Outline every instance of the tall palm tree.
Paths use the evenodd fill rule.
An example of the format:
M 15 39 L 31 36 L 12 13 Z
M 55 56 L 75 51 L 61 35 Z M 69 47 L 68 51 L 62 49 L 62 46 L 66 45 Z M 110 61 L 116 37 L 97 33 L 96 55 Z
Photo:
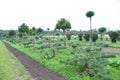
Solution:
M 90 31 L 91 43 L 92 41 L 92 26 L 91 21 L 92 15 L 93 17 L 95 13 L 92 11 L 88 11 L 86 14 L 87 17 L 90 18 Z

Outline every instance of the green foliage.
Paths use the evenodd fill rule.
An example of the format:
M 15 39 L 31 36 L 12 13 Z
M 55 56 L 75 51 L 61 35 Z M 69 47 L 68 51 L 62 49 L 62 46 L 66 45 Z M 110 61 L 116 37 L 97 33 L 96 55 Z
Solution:
M 16 35 L 16 31 L 14 30 L 10 30 L 8 35 L 10 36 L 8 37 L 12 37 Z
M 107 29 L 104 27 L 102 27 L 98 29 L 101 35 L 101 38 L 99 39 L 103 40 L 103 34 Z
M 26 34 L 29 32 L 29 27 L 24 23 L 18 27 L 18 31 L 21 33 Z
M 109 34 L 110 38 L 113 43 L 116 43 L 117 41 L 118 36 L 119 36 L 118 32 L 114 31 L 110 31 Z
M 20 33 L 17 35 L 21 38 L 24 36 L 22 35 L 24 34 Z
M 92 35 L 92 41 L 95 42 L 96 42 L 96 41 L 98 38 L 98 34 L 94 33 Z
M 77 44 L 73 44 L 72 47 L 71 54 L 76 54 L 78 49 L 77 48 Z
M 71 36 L 73 36 L 69 33 L 67 33 L 66 36 L 68 40 L 71 40 Z
M 109 65 L 109 61 L 105 58 L 113 57 L 113 55 L 105 55 L 101 52 L 101 48 L 99 47 L 86 47 L 88 48 L 84 48 L 83 51 L 84 54 L 79 54 L 75 55 L 72 59 L 62 60 L 61 62 L 66 64 L 73 65 L 79 73 L 90 76 L 90 77 L 94 77 L 92 76 L 99 78 L 101 80 L 106 80 L 104 79 L 109 80 L 107 79 L 113 80 L 109 75 L 107 72 L 107 67 L 105 67 Z M 103 71 L 105 71 L 104 75 L 103 76 Z M 99 77 L 98 75 L 99 73 Z M 101 78 L 100 76 L 101 74 Z
M 115 79 L 115 80 L 119 80 L 120 78 L 119 74 L 120 76 L 119 70 L 120 72 L 120 70 L 114 67 L 108 66 L 106 66 L 107 70 L 102 69 L 98 71 L 102 71 L 101 72 L 97 74 L 93 77 L 86 76 L 89 75 L 84 73 L 87 73 L 83 71 L 83 73 L 81 73 L 79 69 L 81 67 L 79 66 L 77 67 L 76 65 L 75 68 L 72 64 L 72 66 L 68 64 L 68 65 L 60 63 L 61 62 L 65 62 L 65 60 L 67 64 L 68 62 L 67 63 L 66 58 L 69 62 L 74 56 L 81 56 L 79 55 L 84 56 L 85 54 L 89 54 L 89 52 L 86 52 L 86 48 L 85 47 L 81 47 L 84 49 L 80 49 L 79 47 L 81 46 L 77 45 L 79 43 L 82 44 L 89 44 L 89 42 L 83 41 L 79 42 L 81 41 L 75 40 L 71 40 L 67 42 L 70 42 L 71 45 L 76 44 L 77 46 L 76 49 L 77 47 L 79 52 L 80 51 L 82 53 L 74 54 L 75 55 L 70 54 L 71 49 L 72 51 L 71 47 L 69 48 L 67 48 L 69 47 L 60 49 L 56 48 L 56 46 L 54 47 L 55 51 L 56 54 L 54 58 L 50 59 L 46 58 L 48 59 L 44 58 L 45 54 L 45 52 L 48 52 L 49 57 L 51 54 L 49 50 L 49 48 L 45 48 L 45 51 L 44 51 L 41 49 L 36 50 L 32 48 L 25 48 L 22 46 L 17 45 L 19 44 L 11 44 L 15 47 L 22 51 L 26 54 L 30 56 L 36 60 L 37 61 L 43 64 L 50 69 L 51 69 L 60 74 L 61 75 L 66 76 L 64 77 L 68 80 L 106 80 L 104 79 L 108 80 L 105 78 L 104 77 L 108 76 L 109 78 L 110 76 L 116 78 Z M 110 63 L 111 62 L 117 59 L 118 61 L 120 58 L 120 57 L 119 55 L 116 59 L 116 57 L 111 59 L 112 58 L 107 58 L 110 59 Z M 95 47 L 95 50 L 99 51 L 97 52 L 99 55 L 100 51 L 99 52 L 100 48 L 99 47 Z M 92 49 L 92 52 L 94 52 L 94 47 L 93 49 L 92 46 L 89 46 L 89 48 L 91 48 L 90 51 Z M 98 79 L 98 75 L 103 75 L 99 77 L 102 77 Z M 108 73 L 109 71 L 110 75 L 109 77 L 109 73 L 107 76 L 107 71 Z M 57 43 L 61 45 L 63 44 L 59 43 Z M 118 43 L 113 43 L 116 44 Z M 38 47 L 40 46 L 39 44 Z M 112 42 L 111 44 L 113 44 Z M 105 57 L 104 59 L 106 59 Z M 109 70 L 110 68 L 110 72 Z M 84 53 L 85 52 L 87 53 Z
M 53 59 L 55 56 L 55 50 L 54 49 L 50 47 L 48 50 L 46 48 L 47 51 L 44 50 L 45 53 L 44 58 L 49 59 Z
M 118 70 L 120 70 L 120 60 L 116 61 L 115 61 L 109 64 L 111 66 L 117 69 Z
M 84 38 L 86 41 L 89 41 L 90 35 L 89 33 L 85 33 Z
M 102 44 L 102 47 L 109 47 L 110 45 L 106 43 Z
M 88 11 L 86 14 L 87 17 L 91 17 L 94 16 L 95 13 L 92 11 Z
M 56 29 L 62 29 L 63 31 L 63 32 L 67 29 L 71 29 L 71 25 L 69 21 L 64 18 L 62 18 L 59 20 L 58 21 L 56 25 Z
M 69 21 L 64 18 L 62 18 L 59 20 L 58 21 L 56 25 L 55 29 L 60 29 L 58 30 L 62 29 L 64 34 L 64 45 L 66 48 L 66 41 L 65 34 L 65 30 L 70 29 L 71 29 L 71 25 Z
M 79 40 L 82 41 L 82 37 L 83 35 L 84 34 L 80 33 L 78 35 Z
M 98 29 L 100 33 L 102 33 L 106 31 L 107 29 L 104 27 L 102 27 Z
M 35 39 L 38 40 L 39 40 L 39 36 L 35 36 Z
M 37 34 L 41 34 L 39 33 L 43 32 L 43 29 L 39 27 L 37 30 Z

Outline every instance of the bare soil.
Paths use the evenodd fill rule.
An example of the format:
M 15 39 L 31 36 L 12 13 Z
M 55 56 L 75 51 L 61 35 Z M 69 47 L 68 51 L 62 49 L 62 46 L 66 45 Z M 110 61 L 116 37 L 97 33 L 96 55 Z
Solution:
M 5 43 L 6 46 L 17 58 L 24 66 L 26 69 L 32 76 L 34 80 L 67 80 L 65 78 L 53 71 L 47 68 L 43 65 L 35 60 L 24 53 L 16 49 L 9 45 L 10 44 Z

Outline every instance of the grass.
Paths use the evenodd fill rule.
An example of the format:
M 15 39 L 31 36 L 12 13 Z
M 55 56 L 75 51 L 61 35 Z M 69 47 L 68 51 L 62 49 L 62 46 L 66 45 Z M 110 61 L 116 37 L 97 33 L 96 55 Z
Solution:
M 75 55 L 70 54 L 71 49 L 62 49 L 58 50 L 60 49 L 55 50 L 56 54 L 55 58 L 51 59 L 45 59 L 44 56 L 45 54 L 50 52 L 49 50 L 45 49 L 44 51 L 42 50 L 36 50 L 32 48 L 24 48 L 24 47 L 17 44 L 10 44 L 13 46 L 24 52 L 28 55 L 32 57 L 34 59 L 43 64 L 49 68 L 64 76 L 64 78 L 65 76 L 67 80 L 98 80 L 98 79 L 91 77 L 83 75 L 80 75 L 73 66 L 67 65 L 60 63 L 60 60 L 63 60 L 69 58 L 71 58 Z M 119 71 L 120 73 L 120 70 L 118 70 L 112 67 L 110 67 L 110 68 L 112 72 L 113 73 L 110 73 L 113 78 L 115 78 L 115 80 L 119 80 L 120 78 L 119 74 L 120 75 Z M 115 58 L 111 58 L 110 61 L 119 60 L 120 60 L 120 56 L 119 55 Z M 82 41 L 83 42 L 78 41 L 82 44 L 89 44 L 89 43 Z M 75 43 L 78 43 L 76 40 Z
M 113 43 L 109 42 L 107 43 L 111 46 L 118 47 L 120 47 L 120 42 Z
M 8 51 L 8 50 L 2 42 L 0 40 L 0 80 L 32 80 L 32 78 L 29 73 L 25 70 L 24 66 L 17 60 L 15 56 L 11 54 L 12 53 Z

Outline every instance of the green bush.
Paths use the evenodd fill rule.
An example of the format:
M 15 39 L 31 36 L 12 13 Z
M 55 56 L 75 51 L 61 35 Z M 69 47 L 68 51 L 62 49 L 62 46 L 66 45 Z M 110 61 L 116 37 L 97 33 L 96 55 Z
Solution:
M 98 34 L 94 33 L 92 35 L 92 41 L 95 42 L 96 42 L 96 41 L 98 38 Z
M 89 41 L 90 35 L 89 33 L 85 33 L 84 38 L 86 41 Z
M 82 37 L 83 35 L 84 34 L 80 33 L 78 35 L 79 40 L 82 41 Z
M 119 36 L 118 32 L 114 31 L 110 31 L 109 34 L 110 38 L 113 43 L 116 43 L 117 41 L 118 36 Z
M 66 36 L 68 40 L 71 40 L 71 34 L 69 33 L 67 33 Z
M 96 77 L 100 79 L 101 80 L 113 80 L 112 76 L 111 78 L 110 76 L 107 72 L 107 67 L 105 67 L 109 65 L 109 61 L 105 58 L 107 57 L 103 57 L 104 54 L 101 52 L 101 48 L 99 47 L 86 47 L 88 48 L 84 48 L 83 52 L 85 53 L 83 54 L 79 54 L 75 55 L 72 59 L 62 60 L 61 62 L 66 64 L 71 65 L 75 68 L 76 68 L 77 71 L 82 74 L 87 75 L 91 77 Z M 102 75 L 101 77 L 99 76 Z M 103 72 L 104 70 L 104 74 Z

